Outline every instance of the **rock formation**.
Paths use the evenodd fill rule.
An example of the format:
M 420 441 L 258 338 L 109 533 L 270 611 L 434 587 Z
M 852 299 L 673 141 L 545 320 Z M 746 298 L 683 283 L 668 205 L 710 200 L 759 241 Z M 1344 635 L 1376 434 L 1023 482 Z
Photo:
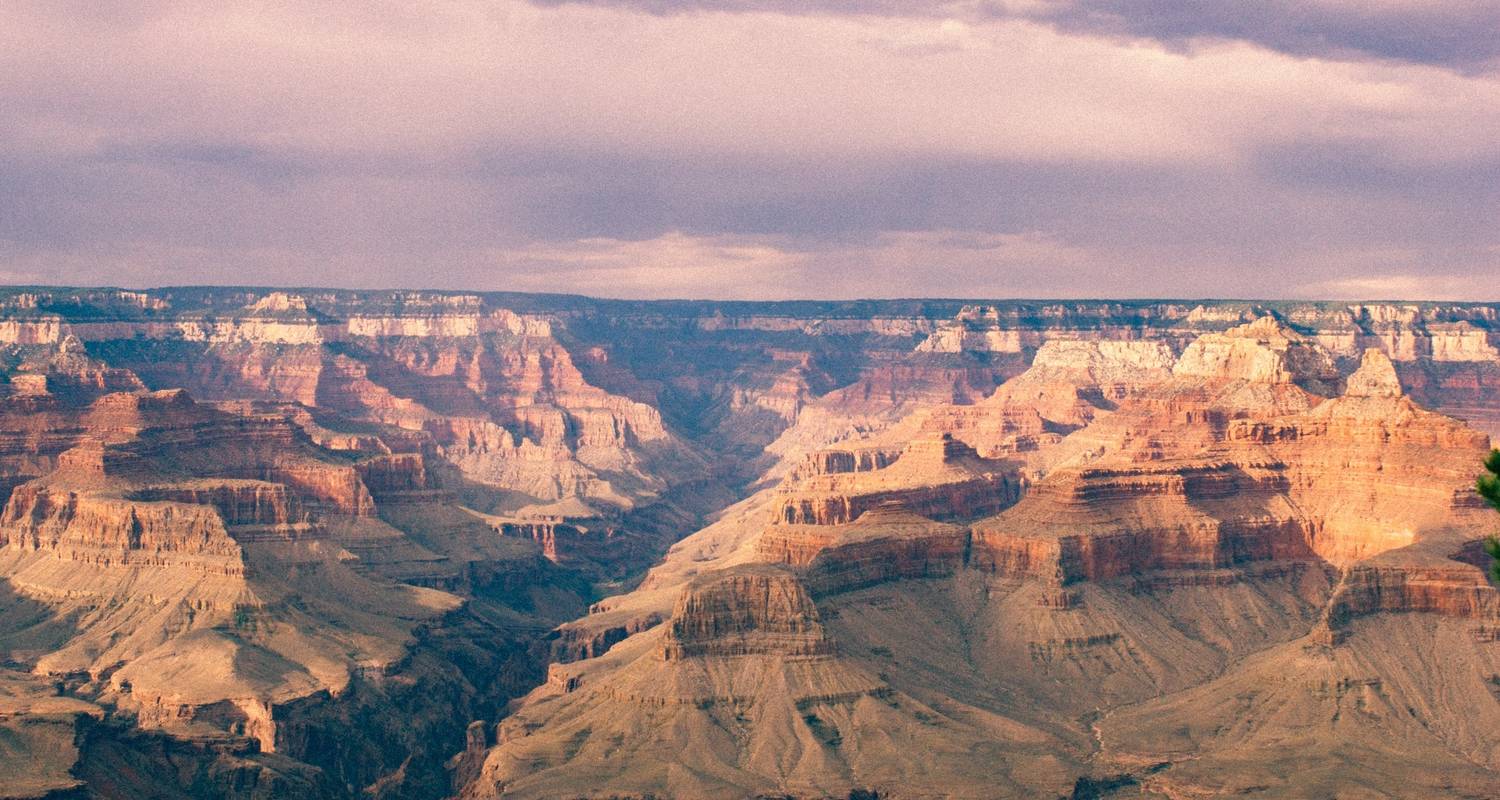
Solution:
M 1165 796 L 1488 795 L 1500 779 L 1494 739 L 1500 604 L 1478 542 L 1496 526 L 1470 486 L 1500 415 L 1496 309 L 1480 304 L 1057 302 L 645 303 L 505 294 L 172 288 L 0 290 L 0 751 L 36 770 L 0 770 L 3 793 L 256 797 L 1082 797 L 1145 791 Z
M 701 656 L 779 655 L 784 656 L 808 656 L 832 653 L 833 645 L 825 636 L 813 600 L 792 572 L 768 567 L 746 566 L 701 576 L 684 590 L 667 624 L 662 657 L 669 661 Z
M 236 738 L 249 755 L 307 747 L 287 731 L 298 704 L 330 703 L 371 671 L 378 674 L 401 665 L 414 630 L 455 612 L 463 601 L 457 596 L 392 582 L 462 587 L 495 583 L 502 564 L 540 557 L 476 540 L 494 535 L 478 517 L 469 517 L 469 532 L 432 525 L 457 499 L 432 485 L 419 453 L 361 455 L 321 448 L 287 415 L 257 409 L 224 410 L 198 403 L 181 390 L 105 394 L 82 408 L 15 397 L 0 422 L 11 445 L 11 487 L 0 518 L 0 565 L 6 605 L 0 635 L 8 662 L 27 664 L 38 676 L 68 676 L 71 692 L 168 739 Z M 276 780 L 275 767 L 250 758 L 244 786 Z M 377 495 L 392 504 L 392 522 L 412 526 L 411 534 L 377 518 Z M 211 769 L 223 757 L 205 749 L 180 756 Z M 92 769 L 93 748 L 78 750 L 73 775 Z M 320 779 L 311 779 L 297 790 L 325 790 Z M 98 734 L 114 743 L 113 721 Z
M 599 609 L 602 619 L 665 619 L 557 671 L 550 686 L 526 699 L 469 791 L 477 798 L 497 789 L 520 796 L 573 785 L 569 776 L 590 775 L 614 792 L 707 796 L 716 793 L 817 795 L 793 774 L 769 765 L 715 774 L 728 784 L 673 784 L 666 773 L 630 772 L 622 761 L 645 748 L 677 754 L 670 738 L 618 720 L 647 720 L 614 688 L 641 669 L 649 641 L 671 660 L 702 660 L 708 673 L 733 682 L 762 674 L 740 660 L 821 659 L 843 675 L 878 673 L 890 697 L 919 692 L 937 724 L 1002 752 L 1015 752 L 1008 736 L 963 728 L 959 707 L 1033 724 L 1058 725 L 1068 715 L 1161 697 L 1188 697 L 1216 676 L 1257 669 L 1254 653 L 1351 646 L 1351 630 L 1391 614 L 1416 614 L 1496 626 L 1499 600 L 1476 566 L 1453 556 L 1486 530 L 1468 485 L 1487 438 L 1404 397 L 1393 362 L 1374 349 L 1346 376 L 1329 350 L 1273 318 L 1261 317 L 1189 343 L 1175 362 L 1161 349 L 1049 345 L 1034 366 L 981 402 L 922 411 L 871 436 L 806 456 L 762 502 L 682 542 L 637 592 Z M 1153 751 L 1154 767 L 1106 738 L 1101 755 L 1129 785 L 1198 787 L 1202 770 L 1176 768 L 1199 751 Z M 963 490 L 958 463 L 971 475 L 1004 465 L 1017 486 L 989 519 L 962 524 L 985 513 Z M 943 789 L 952 796 L 1026 796 L 1022 790 L 970 783 L 956 765 Z M 594 743 L 602 708 L 623 749 L 560 750 L 569 734 Z M 1088 730 L 1072 729 L 1056 752 L 1086 759 L 1091 751 Z M 780 692 L 760 685 L 736 704 L 756 708 Z M 716 724 L 706 712 L 676 715 L 679 728 Z M 730 738 L 722 751 L 753 759 L 753 742 Z M 901 797 L 913 785 L 898 780 L 869 786 Z M 706 702 L 690 692 L 653 700 L 674 705 Z M 711 565 L 747 562 L 785 565 L 770 572 L 746 564 L 713 571 Z M 699 757 L 685 752 L 664 758 L 681 769 Z M 985 461 L 978 447 L 1015 460 Z M 904 776 L 920 781 L 921 770 L 904 764 Z M 1391 787 L 1395 772 L 1367 784 Z M 1021 434 L 1035 437 L 1027 449 L 1014 446 Z M 1072 766 L 1080 786 L 1094 778 Z
M 1174 376 L 1207 380 L 1231 380 L 1270 384 L 1293 383 L 1320 394 L 1339 382 L 1339 373 L 1328 351 L 1297 333 L 1275 317 L 1263 316 L 1250 323 L 1233 328 L 1222 334 L 1210 334 L 1200 337 L 1185 349 L 1173 368 Z
M 914 440 L 893 461 L 877 470 L 830 472 L 806 476 L 787 485 L 778 515 L 781 521 L 791 524 L 827 525 L 848 522 L 885 503 L 895 502 L 916 512 L 933 516 L 971 518 L 996 511 L 1019 499 L 1023 482 L 1010 463 L 981 459 L 973 450 L 948 434 L 942 433 Z

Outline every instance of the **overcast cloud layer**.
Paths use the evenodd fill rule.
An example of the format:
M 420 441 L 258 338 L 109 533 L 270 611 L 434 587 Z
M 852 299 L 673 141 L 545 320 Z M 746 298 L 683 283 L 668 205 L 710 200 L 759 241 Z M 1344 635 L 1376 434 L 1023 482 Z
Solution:
M 603 0 L 587 3 L 516 2 L 231 4 L 50 2 L 0 5 L 0 281 L 32 283 L 147 285 L 209 283 L 534 290 L 632 297 L 1285 297 L 1500 300 L 1500 2 L 1389 0 L 1201 4 L 1169 0 L 1029 0 L 924 4 L 843 0 Z

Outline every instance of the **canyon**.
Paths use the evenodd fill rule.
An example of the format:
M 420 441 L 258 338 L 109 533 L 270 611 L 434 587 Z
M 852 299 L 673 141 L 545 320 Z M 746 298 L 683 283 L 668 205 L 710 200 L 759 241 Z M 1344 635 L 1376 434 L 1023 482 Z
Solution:
M 1379 797 L 1489 797 L 1500 790 L 1500 603 L 1480 544 L 1500 523 L 1472 488 L 1500 422 L 1500 305 L 1447 303 L 898 300 L 834 302 L 613 301 L 562 295 L 184 287 L 146 290 L 0 288 L 0 797 L 472 798 Z

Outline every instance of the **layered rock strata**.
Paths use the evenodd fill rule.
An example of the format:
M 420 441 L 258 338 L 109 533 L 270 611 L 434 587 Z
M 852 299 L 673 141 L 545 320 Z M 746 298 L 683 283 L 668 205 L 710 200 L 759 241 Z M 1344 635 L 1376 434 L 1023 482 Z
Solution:
M 857 722 L 804 698 L 797 707 L 819 709 L 785 735 L 821 737 L 819 775 L 843 776 L 814 788 L 806 773 L 756 761 L 756 741 L 709 711 L 674 711 L 669 722 L 639 708 L 731 707 L 753 715 L 788 694 L 764 670 L 814 662 L 845 676 L 876 674 L 874 694 L 923 709 L 917 718 L 967 740 L 1002 770 L 1017 757 L 1016 736 L 1045 740 L 1034 724 L 1070 741 L 1051 750 L 1116 768 L 1109 781 L 1068 765 L 1054 795 L 1119 780 L 1172 793 L 1212 784 L 1192 762 L 1200 751 L 1224 767 L 1228 786 L 1244 774 L 1222 732 L 1253 724 L 1197 688 L 1216 684 L 1245 688 L 1269 674 L 1260 652 L 1282 659 L 1332 646 L 1334 663 L 1366 658 L 1359 632 L 1401 616 L 1469 626 L 1471 641 L 1485 642 L 1500 606 L 1466 549 L 1487 529 L 1469 484 L 1488 440 L 1459 422 L 1422 409 L 1405 396 L 1393 361 L 1373 348 L 1348 375 L 1339 368 L 1339 351 L 1277 319 L 1253 316 L 1185 344 L 1181 359 L 1144 347 L 1098 362 L 1105 350 L 1083 345 L 1050 349 L 1077 358 L 1070 377 L 1050 362 L 1023 374 L 974 407 L 955 404 L 812 455 L 744 511 L 682 542 L 636 593 L 601 605 L 601 617 L 643 620 L 675 590 L 676 606 L 601 654 L 555 670 L 551 684 L 523 701 L 469 791 L 473 797 L 581 789 L 580 776 L 592 776 L 587 792 L 709 796 L 717 792 L 818 796 L 864 785 L 902 797 L 923 781 L 922 769 L 871 744 Z M 1401 728 L 1425 752 L 1468 746 L 1469 727 L 1454 726 L 1440 687 L 1405 674 L 1403 692 L 1422 701 L 1425 731 Z M 1165 737 L 1169 730 L 1137 714 L 1122 728 L 1108 713 L 1142 703 L 1171 720 L 1200 707 L 1218 722 L 1179 751 L 1131 744 L 1129 730 Z M 1019 486 L 994 515 L 965 526 L 932 519 L 972 520 L 977 504 L 961 491 L 943 492 L 1001 464 Z M 949 770 L 943 793 L 953 796 L 1029 796 L 1014 784 L 984 786 L 965 777 L 976 757 L 949 762 L 938 743 L 929 758 Z M 638 683 L 653 662 L 674 664 L 740 690 L 702 695 L 674 676 L 648 692 Z M 674 731 L 726 725 L 710 760 L 677 751 Z M 878 779 L 858 759 L 879 751 L 906 779 Z M 626 754 L 663 750 L 667 764 L 631 772 Z M 1472 682 L 1468 661 L 1436 668 L 1447 682 Z M 1062 720 L 1070 713 L 1102 716 L 1093 731 Z M 1009 721 L 1004 731 L 971 727 L 977 718 Z M 911 719 L 898 712 L 885 730 L 906 732 Z M 673 782 L 675 768 L 715 779 Z M 1367 785 L 1391 787 L 1392 775 L 1376 775 Z M 1128 365 L 1117 382 L 1107 375 L 1120 360 Z M 1274 705 L 1256 713 L 1279 720 Z
M 850 521 L 885 503 L 897 503 L 922 515 L 950 517 L 976 517 L 996 511 L 1018 500 L 1025 481 L 1008 462 L 980 459 L 973 450 L 946 433 L 915 440 L 894 460 L 882 468 L 866 471 L 824 473 L 789 482 L 777 518 L 788 524 L 832 525 Z
M 1162 794 L 1296 793 L 1283 775 L 1310 775 L 1333 795 L 1340 762 L 1363 791 L 1483 794 L 1497 767 L 1484 737 L 1497 609 L 1474 544 L 1492 525 L 1469 488 L 1485 438 L 1430 408 L 1486 425 L 1500 418 L 1495 308 L 1477 304 L 1069 302 L 644 303 L 423 292 L 29 289 L 0 292 L 0 647 L 7 661 L 103 711 L 39 729 L 71 765 L 59 771 L 108 788 L 192 780 L 202 792 L 511 796 L 1068 796 L 1127 779 Z M 705 519 L 632 592 L 597 602 L 596 613 L 547 633 L 581 608 L 587 585 L 558 565 L 579 564 L 623 580 Z M 461 787 L 447 784 L 442 762 L 462 750 Z M 544 671 L 547 650 L 570 663 Z M 505 698 L 536 688 L 508 713 Z
M 813 600 L 792 572 L 768 567 L 748 567 L 706 575 L 686 587 L 667 623 L 662 656 L 668 661 L 700 656 L 778 655 L 787 656 L 825 655 L 833 652 L 832 643 L 825 637 Z

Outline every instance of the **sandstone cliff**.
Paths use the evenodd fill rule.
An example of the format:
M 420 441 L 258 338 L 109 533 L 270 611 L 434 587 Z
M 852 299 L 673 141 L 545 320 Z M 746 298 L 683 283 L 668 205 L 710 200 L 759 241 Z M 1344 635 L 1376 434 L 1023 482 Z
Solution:
M 1016 501 L 1022 492 L 1023 479 L 1009 462 L 981 459 L 974 451 L 948 434 L 938 434 L 915 440 L 893 461 L 880 469 L 808 475 L 791 481 L 784 487 L 778 518 L 784 523 L 826 525 L 847 522 L 884 503 L 896 502 L 922 515 L 970 518 L 994 512 Z

